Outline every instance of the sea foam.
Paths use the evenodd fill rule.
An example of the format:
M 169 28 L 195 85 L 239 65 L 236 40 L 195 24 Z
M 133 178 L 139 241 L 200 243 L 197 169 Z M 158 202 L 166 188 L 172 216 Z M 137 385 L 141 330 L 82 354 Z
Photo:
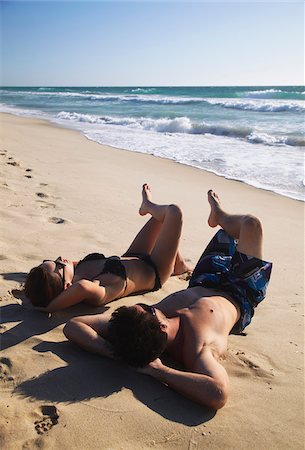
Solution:
M 193 122 L 187 117 L 181 117 L 173 119 L 167 118 L 156 119 L 141 117 L 125 117 L 97 116 L 72 112 L 61 111 L 57 116 L 58 119 L 75 122 L 80 122 L 92 124 L 111 125 L 152 131 L 160 133 L 176 133 L 202 135 L 211 134 L 211 135 L 229 137 L 244 139 L 253 144 L 262 143 L 269 146 L 276 145 L 305 146 L 305 139 L 291 136 L 282 136 L 278 137 L 265 133 L 260 133 L 245 126 L 236 126 L 221 124 L 211 124 L 204 122 L 199 123 Z
M 248 111 L 265 112 L 286 112 L 305 113 L 305 106 L 303 101 L 291 101 L 287 100 L 269 101 L 265 101 L 253 100 L 249 101 L 232 99 L 225 100 L 219 99 L 206 99 L 207 103 L 225 108 L 232 109 Z

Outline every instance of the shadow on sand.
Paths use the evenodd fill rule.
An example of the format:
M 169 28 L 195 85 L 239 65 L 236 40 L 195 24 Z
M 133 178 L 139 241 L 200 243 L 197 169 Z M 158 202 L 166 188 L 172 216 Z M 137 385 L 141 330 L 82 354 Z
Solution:
M 4 280 L 15 281 L 19 282 L 20 283 L 24 283 L 26 278 L 27 274 L 26 272 L 11 272 L 9 273 L 0 273 L 0 274 Z
M 169 420 L 191 426 L 201 424 L 212 419 L 216 412 L 200 406 L 184 398 L 167 387 L 150 377 L 140 374 L 120 363 L 88 353 L 74 346 L 68 342 L 43 342 L 32 348 L 39 352 L 53 352 L 68 364 L 64 367 L 57 368 L 22 383 L 16 387 L 15 392 L 23 397 L 52 402 L 82 402 L 95 398 L 106 398 L 126 388 L 131 390 L 136 398 L 152 410 Z
M 22 342 L 31 337 L 43 334 L 48 332 L 60 325 L 66 322 L 73 317 L 88 314 L 92 314 L 92 309 L 86 305 L 82 304 L 71 307 L 67 310 L 59 311 L 50 315 L 44 312 L 36 310 L 25 296 L 22 290 L 14 289 L 11 294 L 16 298 L 22 301 L 22 304 L 10 304 L 0 307 L 0 320 L 1 328 L 5 330 L 5 324 L 19 322 L 7 331 L 1 332 L 1 350 L 4 350 Z M 110 308 L 105 306 L 94 309 L 94 314 L 102 313 Z

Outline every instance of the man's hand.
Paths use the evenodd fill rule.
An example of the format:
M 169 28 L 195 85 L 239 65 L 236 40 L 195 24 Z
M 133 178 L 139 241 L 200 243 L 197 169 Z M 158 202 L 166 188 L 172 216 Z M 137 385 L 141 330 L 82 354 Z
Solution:
M 152 376 L 152 377 L 156 377 L 158 372 L 166 367 L 163 364 L 159 358 L 156 359 L 148 364 L 148 365 L 144 367 L 136 368 L 137 372 Z

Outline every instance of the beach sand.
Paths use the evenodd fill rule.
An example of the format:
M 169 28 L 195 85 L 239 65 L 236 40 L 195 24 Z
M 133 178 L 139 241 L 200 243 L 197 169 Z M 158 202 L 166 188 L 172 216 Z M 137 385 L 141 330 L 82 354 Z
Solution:
M 210 173 L 154 157 L 107 147 L 88 140 L 76 131 L 59 128 L 43 121 L 1 114 L 1 177 L 0 190 L 1 208 L 0 293 L 1 297 L 0 416 L 0 447 L 8 450 L 41 448 L 46 449 L 220 449 L 299 449 L 304 448 L 304 308 L 304 203 L 219 177 Z M 209 209 L 205 192 L 212 187 L 219 195 L 225 208 L 237 213 L 251 213 L 259 216 L 264 224 L 264 258 L 274 262 L 272 277 L 266 299 L 258 308 L 246 336 L 230 336 L 228 350 L 222 361 L 230 376 L 230 393 L 227 405 L 216 413 L 189 401 L 152 378 L 137 373 L 121 364 L 84 352 L 67 341 L 61 330 L 69 317 L 106 310 L 111 311 L 120 305 L 130 305 L 139 301 L 156 302 L 172 292 L 185 288 L 188 282 L 173 276 L 160 291 L 116 301 L 96 310 L 82 305 L 49 316 L 34 310 L 24 298 L 21 287 L 27 272 L 44 258 L 55 258 L 60 255 L 76 261 L 94 250 L 109 254 L 122 254 L 146 219 L 137 215 L 141 199 L 141 187 L 144 182 L 150 183 L 155 201 L 178 203 L 184 211 L 184 224 L 181 246 L 183 254 L 193 266 L 214 232 L 206 223 Z

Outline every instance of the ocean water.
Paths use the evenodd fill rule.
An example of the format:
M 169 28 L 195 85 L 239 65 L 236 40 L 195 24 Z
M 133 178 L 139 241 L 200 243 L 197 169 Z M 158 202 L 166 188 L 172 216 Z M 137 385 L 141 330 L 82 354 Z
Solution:
M 80 131 L 89 139 L 112 146 L 136 152 L 147 153 L 213 172 L 225 178 L 239 180 L 259 188 L 270 190 L 285 196 L 305 201 L 304 159 L 305 141 L 304 119 L 305 107 L 305 86 L 261 87 L 37 87 L 0 87 L 0 111 L 28 117 L 43 118 L 69 128 L 74 128 Z

